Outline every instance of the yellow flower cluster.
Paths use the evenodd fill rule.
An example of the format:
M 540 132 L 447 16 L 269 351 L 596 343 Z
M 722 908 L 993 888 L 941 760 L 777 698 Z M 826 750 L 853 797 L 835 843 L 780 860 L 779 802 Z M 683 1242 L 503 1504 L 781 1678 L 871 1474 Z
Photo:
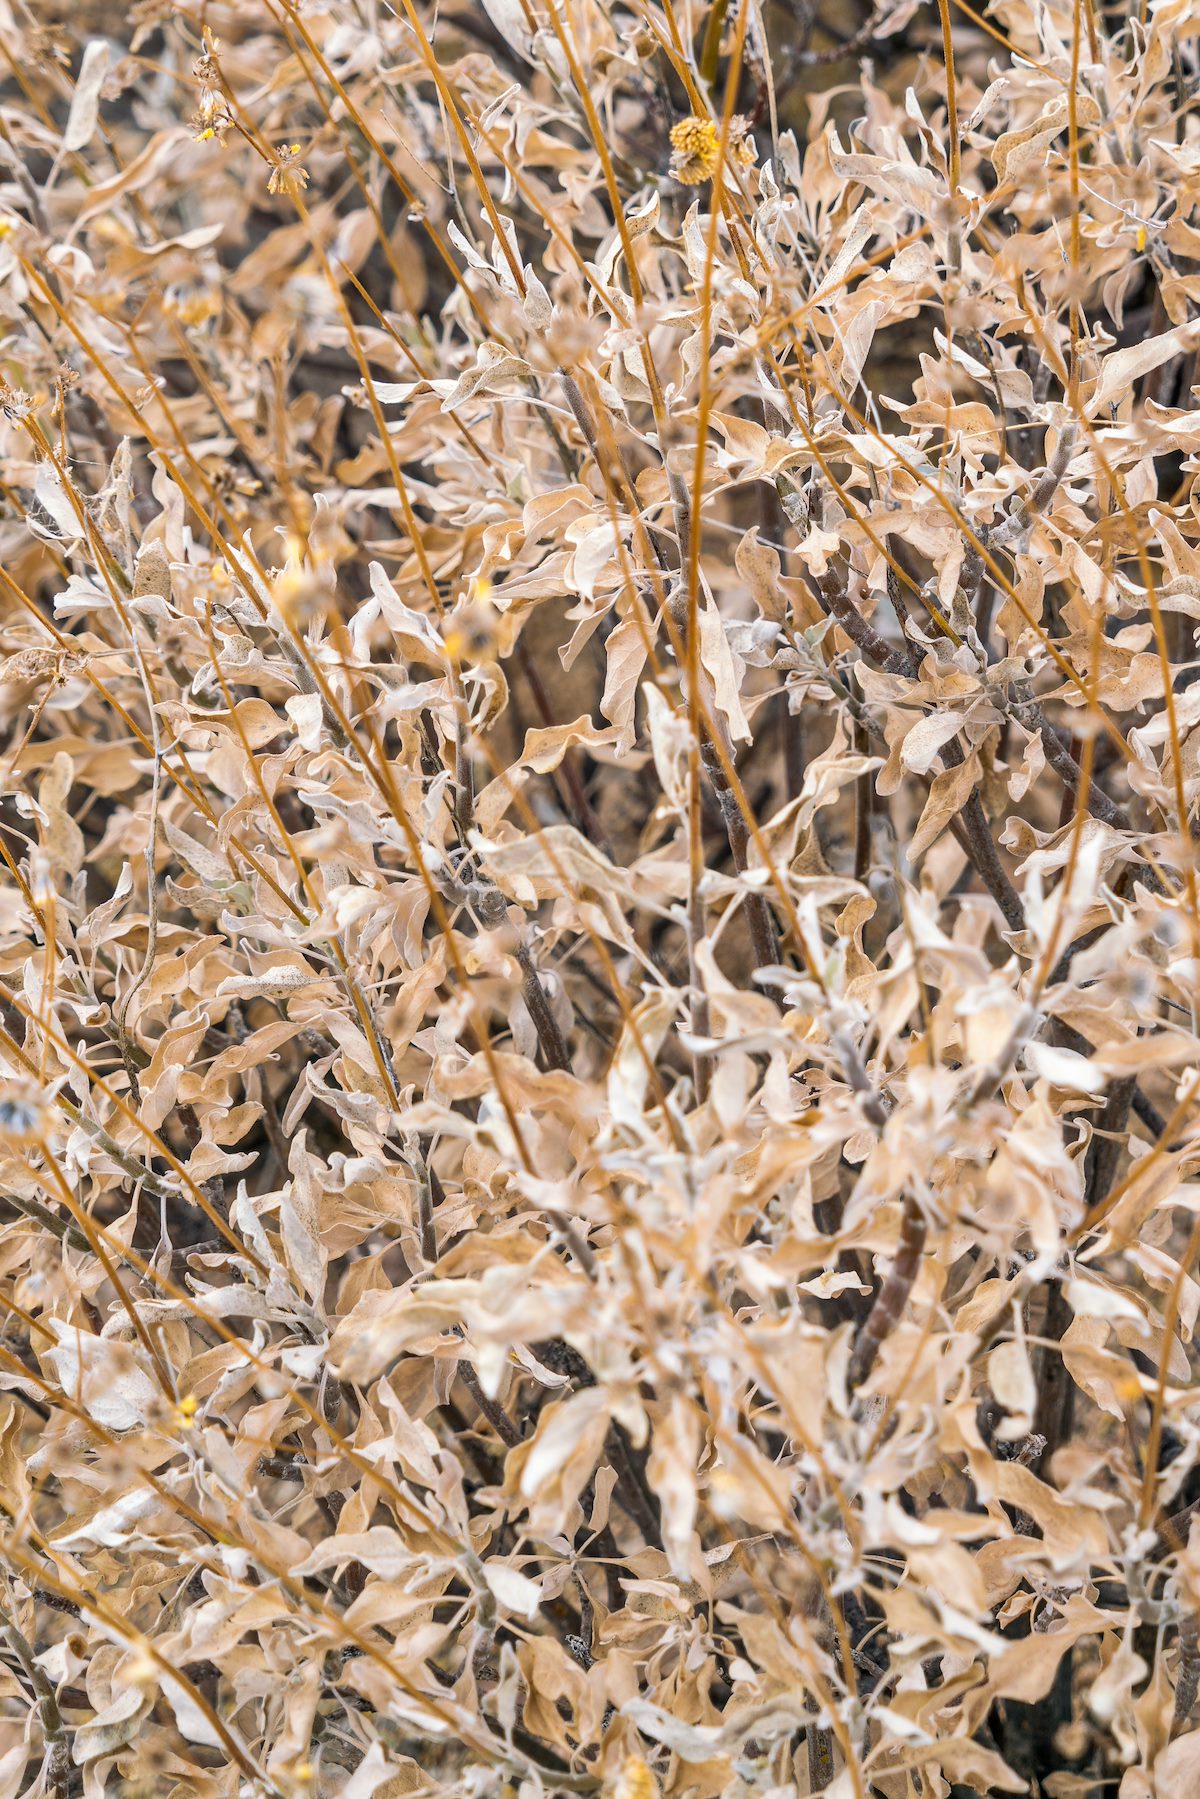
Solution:
M 693 115 L 675 124 L 670 133 L 672 155 L 670 171 L 672 178 L 684 185 L 696 185 L 715 176 L 720 157 L 720 128 L 715 121 Z M 742 168 L 752 166 L 757 157 L 746 119 L 735 117 L 730 124 L 728 151 L 731 162 Z
M 691 116 L 677 123 L 669 133 L 672 152 L 671 175 L 683 185 L 694 185 L 712 177 L 716 170 L 719 153 L 719 130 L 713 121 Z

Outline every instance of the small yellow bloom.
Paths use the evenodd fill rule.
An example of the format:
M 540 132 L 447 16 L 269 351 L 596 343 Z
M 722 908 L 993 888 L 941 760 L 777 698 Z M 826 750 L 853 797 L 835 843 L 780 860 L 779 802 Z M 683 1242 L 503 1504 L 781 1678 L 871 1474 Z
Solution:
M 672 155 L 670 173 L 674 179 L 684 185 L 696 185 L 715 176 L 720 158 L 720 128 L 716 122 L 693 115 L 677 123 L 670 132 Z M 741 169 L 752 166 L 756 159 L 756 149 L 746 120 L 739 116 L 731 119 L 727 143 L 729 160 Z
M 199 1403 L 194 1395 L 189 1394 L 183 1397 L 177 1404 L 175 1410 L 177 1427 L 185 1431 L 191 1430 L 194 1426 Z
M 476 662 L 493 657 L 496 652 L 500 611 L 495 602 L 493 584 L 485 575 L 471 578 L 463 595 L 444 624 L 443 645 L 451 662 Z
M 611 1789 L 612 1799 L 656 1799 L 660 1789 L 654 1773 L 643 1759 L 635 1754 L 626 1758 L 616 1782 Z
M 1136 236 L 1136 249 L 1139 254 L 1145 251 L 1147 242 L 1147 230 L 1145 225 L 1139 225 Z
M 692 116 L 677 123 L 670 132 L 670 142 L 672 150 L 671 173 L 674 179 L 684 185 L 695 185 L 712 178 L 717 168 L 720 142 L 718 128 L 714 121 Z
M 170 302 L 170 309 L 183 324 L 189 326 L 201 325 L 217 315 L 221 309 L 221 300 L 219 294 L 213 290 L 205 290 L 181 297 Z

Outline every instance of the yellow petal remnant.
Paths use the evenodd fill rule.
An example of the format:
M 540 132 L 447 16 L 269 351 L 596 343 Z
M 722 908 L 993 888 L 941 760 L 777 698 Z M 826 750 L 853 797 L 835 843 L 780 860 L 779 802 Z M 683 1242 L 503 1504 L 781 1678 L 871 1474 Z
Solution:
M 500 613 L 495 602 L 493 584 L 487 577 L 471 577 L 466 591 L 450 615 L 445 619 L 443 629 L 443 646 L 452 662 L 479 662 L 496 654 Z
M 167 305 L 183 325 L 194 327 L 205 323 L 218 315 L 221 310 L 222 302 L 219 291 L 214 288 L 199 291 L 179 297 L 169 296 Z
M 636 1755 L 630 1755 L 623 1764 L 620 1773 L 610 1790 L 611 1799 L 657 1799 L 660 1788 L 654 1773 L 643 1759 Z

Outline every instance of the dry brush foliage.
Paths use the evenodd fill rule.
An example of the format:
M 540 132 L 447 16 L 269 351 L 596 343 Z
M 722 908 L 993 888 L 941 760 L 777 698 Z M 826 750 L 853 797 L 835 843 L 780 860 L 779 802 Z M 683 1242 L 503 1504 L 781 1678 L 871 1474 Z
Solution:
M 1179 1799 L 1200 1789 L 1200 1410 L 1195 1395 L 1200 926 L 1197 902 L 1200 334 L 1200 16 L 1191 0 L 883 0 L 870 11 L 761 0 L 248 0 L 0 4 L 0 1070 L 0 1795 L 693 1796 L 1046 1794 Z

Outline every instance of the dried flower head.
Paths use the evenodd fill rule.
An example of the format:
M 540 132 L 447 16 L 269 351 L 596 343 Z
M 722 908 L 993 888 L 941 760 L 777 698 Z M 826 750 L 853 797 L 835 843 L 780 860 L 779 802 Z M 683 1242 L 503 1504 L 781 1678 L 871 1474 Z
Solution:
M 757 160 L 757 149 L 751 130 L 749 120 L 739 114 L 731 120 L 729 139 L 729 155 L 738 168 L 747 169 L 753 166 Z
M 0 379 L 0 412 L 9 423 L 19 424 L 32 414 L 35 408 L 35 399 L 23 390 L 13 388 L 6 380 Z
M 28 26 L 25 37 L 25 59 L 29 64 L 53 63 L 62 68 L 69 68 L 72 60 L 72 47 L 70 34 L 59 24 L 39 24 Z
M 203 30 L 203 47 L 201 55 L 192 66 L 192 75 L 203 85 L 217 85 L 221 79 L 217 56 L 222 41 L 206 26 Z
M 277 146 L 275 163 L 268 184 L 268 191 L 273 194 L 285 192 L 298 192 L 307 187 L 309 179 L 308 172 L 300 165 L 301 145 L 294 144 Z
M 223 144 L 233 122 L 226 100 L 216 88 L 206 87 L 202 89 L 198 105 L 189 123 L 196 142 L 214 141 Z
M 233 122 L 223 88 L 223 82 L 217 56 L 220 41 L 206 25 L 203 31 L 203 53 L 193 66 L 192 74 L 200 86 L 199 101 L 191 122 L 194 137 L 199 141 L 217 140 L 222 143 Z

